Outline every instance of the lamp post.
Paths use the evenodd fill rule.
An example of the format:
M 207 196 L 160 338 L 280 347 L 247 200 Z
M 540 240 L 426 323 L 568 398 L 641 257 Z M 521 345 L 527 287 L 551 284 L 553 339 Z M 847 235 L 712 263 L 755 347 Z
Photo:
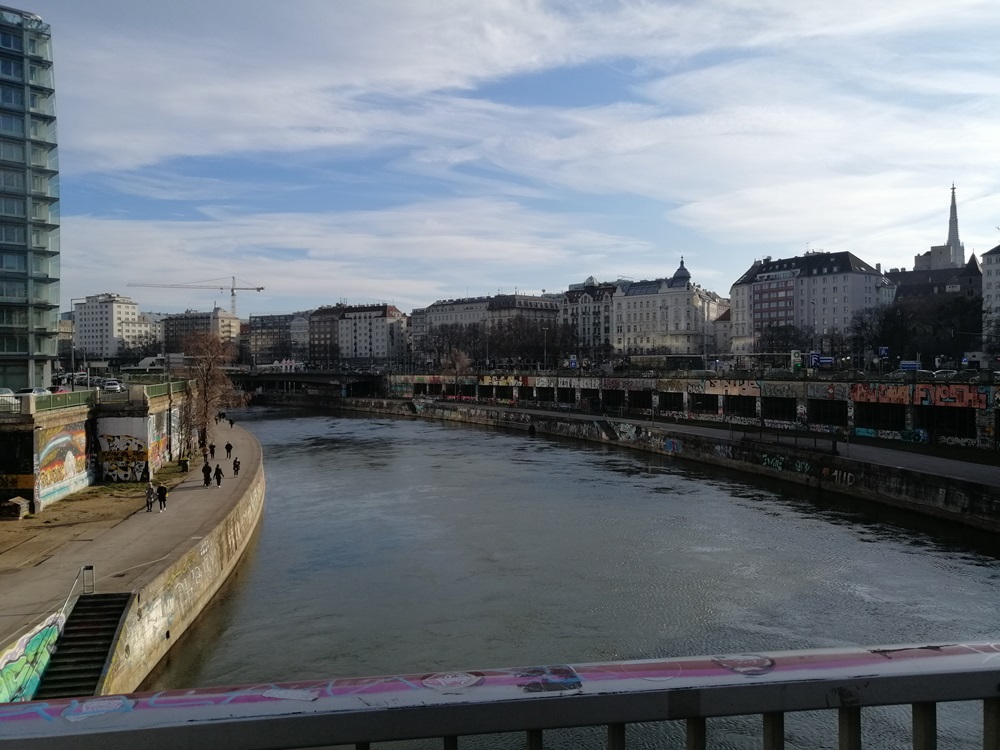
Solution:
M 75 365 L 75 343 L 77 323 L 75 307 L 75 303 L 79 301 L 86 301 L 86 297 L 82 298 L 71 298 L 70 300 L 73 316 L 73 329 L 71 341 L 71 370 L 72 374 L 71 383 L 71 389 L 75 391 L 75 386 L 76 380 L 75 376 L 76 372 Z M 87 385 L 89 386 L 89 381 Z
M 542 327 L 543 333 L 543 369 L 547 369 L 547 335 L 548 327 Z

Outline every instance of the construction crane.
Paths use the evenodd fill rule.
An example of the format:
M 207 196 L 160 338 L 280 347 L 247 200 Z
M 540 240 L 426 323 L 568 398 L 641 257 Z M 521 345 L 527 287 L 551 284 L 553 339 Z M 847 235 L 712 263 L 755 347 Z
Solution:
M 136 287 L 174 288 L 193 289 L 209 289 L 222 291 L 229 290 L 231 297 L 231 311 L 235 316 L 236 312 L 236 291 L 254 291 L 259 292 L 264 290 L 264 286 L 237 286 L 235 277 L 230 277 L 231 283 L 228 285 L 214 284 L 209 282 L 221 280 L 210 280 L 202 282 L 179 284 L 141 283 L 128 283 L 127 286 Z

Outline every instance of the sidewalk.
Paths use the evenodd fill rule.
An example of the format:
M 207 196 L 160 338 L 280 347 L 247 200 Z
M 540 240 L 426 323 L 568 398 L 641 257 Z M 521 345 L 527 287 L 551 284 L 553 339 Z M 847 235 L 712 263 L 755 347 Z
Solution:
M 217 455 L 211 466 L 220 465 L 225 475 L 221 487 L 204 488 L 200 457 L 195 457 L 187 477 L 170 491 L 165 512 L 159 513 L 155 501 L 153 513 L 146 513 L 144 500 L 138 499 L 132 514 L 103 528 L 98 524 L 90 524 L 53 536 L 41 533 L 0 554 L 0 588 L 3 604 L 0 614 L 0 648 L 4 647 L 63 605 L 82 565 L 94 565 L 97 593 L 131 592 L 189 549 L 222 519 L 243 496 L 262 459 L 259 443 L 254 436 L 237 424 L 232 429 L 226 421 L 213 428 Z M 226 459 L 224 446 L 228 440 L 234 445 L 233 456 L 241 459 L 240 477 L 232 477 L 232 459 Z

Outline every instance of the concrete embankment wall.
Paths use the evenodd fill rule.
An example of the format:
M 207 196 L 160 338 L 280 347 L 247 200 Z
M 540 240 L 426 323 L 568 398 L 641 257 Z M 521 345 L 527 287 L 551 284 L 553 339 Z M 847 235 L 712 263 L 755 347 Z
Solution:
M 240 559 L 262 515 L 265 493 L 263 462 L 258 462 L 257 469 L 244 496 L 236 502 L 228 513 L 202 538 L 180 552 L 178 557 L 137 584 L 106 672 L 96 692 L 103 695 L 135 691 L 142 681 L 208 604 Z
M 769 443 L 746 439 L 702 436 L 671 430 L 669 425 L 638 424 L 602 416 L 586 419 L 475 406 L 460 407 L 432 402 L 421 404 L 388 400 L 354 400 L 339 401 L 339 408 L 496 426 L 620 446 L 753 473 L 950 520 L 980 529 L 1000 532 L 1000 492 L 991 486 L 894 467 L 878 465 L 782 443 Z

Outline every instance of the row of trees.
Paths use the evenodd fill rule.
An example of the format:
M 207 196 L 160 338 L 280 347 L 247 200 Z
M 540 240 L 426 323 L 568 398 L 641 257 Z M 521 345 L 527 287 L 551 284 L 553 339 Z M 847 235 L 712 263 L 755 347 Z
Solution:
M 818 350 L 824 355 L 841 359 L 849 357 L 860 366 L 885 347 L 891 359 L 916 359 L 920 357 L 937 357 L 959 363 L 966 352 L 982 348 L 982 302 L 980 297 L 967 298 L 942 295 L 941 299 L 922 297 L 903 298 L 890 304 L 856 310 L 847 331 L 819 335 L 811 330 L 791 325 L 770 327 L 764 330 L 756 345 L 759 352 L 781 352 Z M 992 342 L 996 337 L 987 332 L 986 339 Z
M 467 324 L 446 324 L 434 327 L 422 340 L 421 350 L 431 362 L 438 363 L 452 356 L 452 350 L 463 351 L 473 365 L 485 365 L 489 362 L 519 361 L 523 362 L 558 363 L 572 354 L 583 355 L 579 350 L 577 334 L 572 326 L 554 321 L 546 322 L 519 317 L 513 317 L 499 322 L 492 326 L 477 323 Z M 606 352 L 602 352 L 588 355 L 598 357 Z M 608 345 L 606 353 L 611 353 Z

